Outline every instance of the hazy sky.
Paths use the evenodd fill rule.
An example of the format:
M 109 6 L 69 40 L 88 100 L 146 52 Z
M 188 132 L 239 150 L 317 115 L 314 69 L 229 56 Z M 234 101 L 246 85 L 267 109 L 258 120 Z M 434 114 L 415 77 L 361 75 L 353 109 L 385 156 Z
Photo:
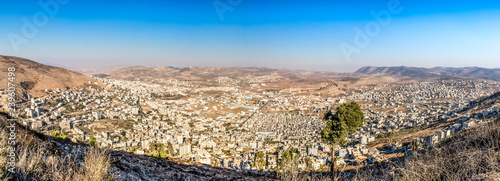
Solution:
M 280 68 L 326 70 L 341 72 L 353 71 L 363 66 L 413 66 L 426 67 L 443 66 L 460 67 L 467 66 L 500 67 L 500 1 L 453 1 L 405 0 L 398 1 L 386 0 L 379 1 L 331 0 L 212 0 L 110 1 L 84 0 L 28 0 L 24 1 L 0 1 L 0 54 L 24 57 L 46 64 L 70 67 L 75 66 L 134 65 L 154 66 L 158 65 L 177 66 L 250 66 Z

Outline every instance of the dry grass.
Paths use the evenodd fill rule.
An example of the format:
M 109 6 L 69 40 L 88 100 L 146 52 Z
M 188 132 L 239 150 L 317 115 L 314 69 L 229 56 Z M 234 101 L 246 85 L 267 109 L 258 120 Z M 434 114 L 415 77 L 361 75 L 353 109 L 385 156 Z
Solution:
M 40 140 L 36 138 L 26 130 L 22 130 L 19 126 L 16 130 L 16 164 L 15 169 L 16 173 L 12 174 L 7 171 L 7 148 L 11 148 L 7 144 L 8 138 L 7 131 L 3 125 L 0 125 L 0 145 L 2 149 L 0 161 L 0 178 L 6 178 L 1 180 L 52 180 L 56 181 L 83 180 L 95 181 L 100 180 L 112 180 L 110 169 L 110 163 L 109 154 L 106 150 L 90 147 L 83 147 L 79 149 L 72 150 L 65 152 L 53 145 L 49 142 Z
M 83 176 L 84 180 L 112 180 L 112 178 L 109 174 L 110 170 L 109 169 L 110 165 L 111 165 L 109 161 L 109 155 L 106 150 L 100 149 L 92 149 L 87 151 L 85 156 L 84 159 L 83 168 L 84 172 Z
M 441 145 L 418 156 L 414 159 L 410 159 L 392 172 L 397 180 L 460 180 L 467 179 L 478 180 L 500 178 L 500 121 L 497 120 L 495 123 L 491 123 L 470 129 L 451 139 L 442 143 Z

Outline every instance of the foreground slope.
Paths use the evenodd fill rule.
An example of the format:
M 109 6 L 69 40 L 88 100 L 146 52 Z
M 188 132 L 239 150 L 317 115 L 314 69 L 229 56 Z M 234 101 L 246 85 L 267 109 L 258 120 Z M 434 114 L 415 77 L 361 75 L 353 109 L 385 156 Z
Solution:
M 489 123 L 468 129 L 436 146 L 415 152 L 410 156 L 399 158 L 395 158 L 390 160 L 368 166 L 344 170 L 341 167 L 333 176 L 328 172 L 310 172 L 294 173 L 281 175 L 281 180 L 293 181 L 312 180 L 322 180 L 326 181 L 337 180 L 348 180 L 369 181 L 373 180 L 388 181 L 416 181 L 439 180 L 500 180 L 500 117 L 497 116 Z
M 128 180 L 238 180 L 275 180 L 275 177 L 248 173 L 242 173 L 232 170 L 204 165 L 197 165 L 194 163 L 181 163 L 171 160 L 157 158 L 148 156 L 131 154 L 127 152 L 97 149 L 82 143 L 78 144 L 70 141 L 40 134 L 16 123 L 16 142 L 15 149 L 16 161 L 15 174 L 10 173 L 8 170 L 7 156 L 10 152 L 8 142 L 10 132 L 10 128 L 7 128 L 7 114 L 0 114 L 0 146 L 1 150 L 0 167 L 0 180 L 4 179 L 19 180 Z

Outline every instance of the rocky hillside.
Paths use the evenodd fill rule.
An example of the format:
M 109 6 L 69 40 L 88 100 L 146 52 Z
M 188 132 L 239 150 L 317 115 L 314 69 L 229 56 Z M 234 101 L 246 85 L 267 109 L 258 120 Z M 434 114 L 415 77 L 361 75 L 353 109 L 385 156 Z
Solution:
M 477 78 L 493 80 L 500 81 L 500 68 L 491 69 L 478 67 L 466 67 L 460 68 L 440 67 L 429 68 L 409 67 L 404 66 L 394 67 L 380 67 L 366 66 L 368 67 L 363 67 L 354 73 L 360 74 L 373 75 L 383 75 L 406 76 L 416 78 L 424 78 L 442 76 L 461 76 Z
M 96 80 L 87 75 L 71 71 L 63 68 L 45 65 L 27 59 L 16 57 L 0 55 L 0 89 L 7 89 L 9 80 L 8 71 L 8 67 L 15 67 L 14 75 L 15 79 L 13 81 L 16 85 L 18 91 L 19 89 L 18 95 L 23 95 L 23 93 L 28 93 L 36 96 L 42 93 L 46 89 L 52 89 L 57 88 L 62 89 L 80 86 L 86 83 L 91 82 L 96 83 Z
M 398 181 L 416 181 L 439 180 L 480 180 L 495 181 L 500 179 L 500 116 L 490 118 L 491 122 L 468 129 L 449 139 L 435 146 L 416 152 L 411 152 L 411 156 L 405 156 L 363 167 L 349 168 L 339 168 L 332 177 L 331 174 L 323 172 L 309 172 L 293 173 L 280 176 L 281 180 L 294 181 L 314 180 L 331 181 L 335 180 L 340 181 L 348 181 L 352 180 L 365 181 L 385 181 L 389 180 Z

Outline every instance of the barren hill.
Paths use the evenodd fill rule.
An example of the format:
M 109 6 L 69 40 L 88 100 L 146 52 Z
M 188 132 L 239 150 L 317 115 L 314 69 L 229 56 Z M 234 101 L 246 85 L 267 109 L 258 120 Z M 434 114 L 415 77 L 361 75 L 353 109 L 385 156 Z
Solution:
M 62 89 L 80 86 L 90 81 L 92 82 L 96 82 L 96 80 L 87 75 L 71 71 L 63 68 L 45 65 L 27 59 L 16 57 L 0 55 L 0 89 L 7 89 L 9 80 L 8 71 L 8 67 L 15 67 L 15 78 L 13 81 L 16 85 L 18 91 L 27 92 L 35 96 L 39 95 L 44 89 L 53 89 L 57 88 Z
M 300 70 L 276 69 L 261 67 L 179 67 L 163 66 L 155 67 L 133 66 L 111 71 L 104 74 L 93 75 L 102 78 L 124 80 L 132 81 L 136 80 L 143 81 L 148 81 L 154 83 L 162 83 L 162 81 L 173 79 L 180 81 L 185 81 L 204 86 L 234 86 L 246 88 L 254 87 L 252 88 L 263 90 L 267 89 L 280 90 L 303 94 L 314 94 L 329 95 L 338 94 L 354 88 L 370 85 L 375 85 L 383 83 L 392 83 L 398 81 L 391 76 L 373 76 L 353 77 L 354 75 L 350 73 L 338 73 L 322 71 Z
M 104 73 L 110 77 L 106 78 L 129 80 L 135 80 L 137 79 L 144 80 L 156 78 L 173 78 L 181 80 L 199 80 L 216 78 L 222 76 L 232 78 L 239 78 L 251 76 L 279 76 L 280 78 L 295 79 L 303 79 L 311 77 L 334 77 L 340 75 L 332 72 L 325 72 L 302 70 L 297 70 L 275 69 L 260 67 L 180 67 L 162 66 L 154 67 L 132 66 Z
M 98 74 L 93 76 L 111 79 L 126 80 L 133 81 L 131 80 L 147 81 L 155 83 L 161 83 L 161 80 L 175 79 L 181 81 L 186 81 L 206 86 L 238 86 L 246 88 L 255 86 L 250 85 L 258 85 L 255 89 L 267 89 L 282 90 L 307 95 L 311 94 L 332 95 L 341 93 L 364 86 L 369 86 L 393 83 L 399 81 L 391 75 L 387 76 L 369 75 L 356 76 L 351 73 L 340 73 L 321 71 L 301 70 L 276 69 L 261 67 L 179 67 L 163 66 L 155 67 L 133 66 L 111 71 L 104 74 Z

